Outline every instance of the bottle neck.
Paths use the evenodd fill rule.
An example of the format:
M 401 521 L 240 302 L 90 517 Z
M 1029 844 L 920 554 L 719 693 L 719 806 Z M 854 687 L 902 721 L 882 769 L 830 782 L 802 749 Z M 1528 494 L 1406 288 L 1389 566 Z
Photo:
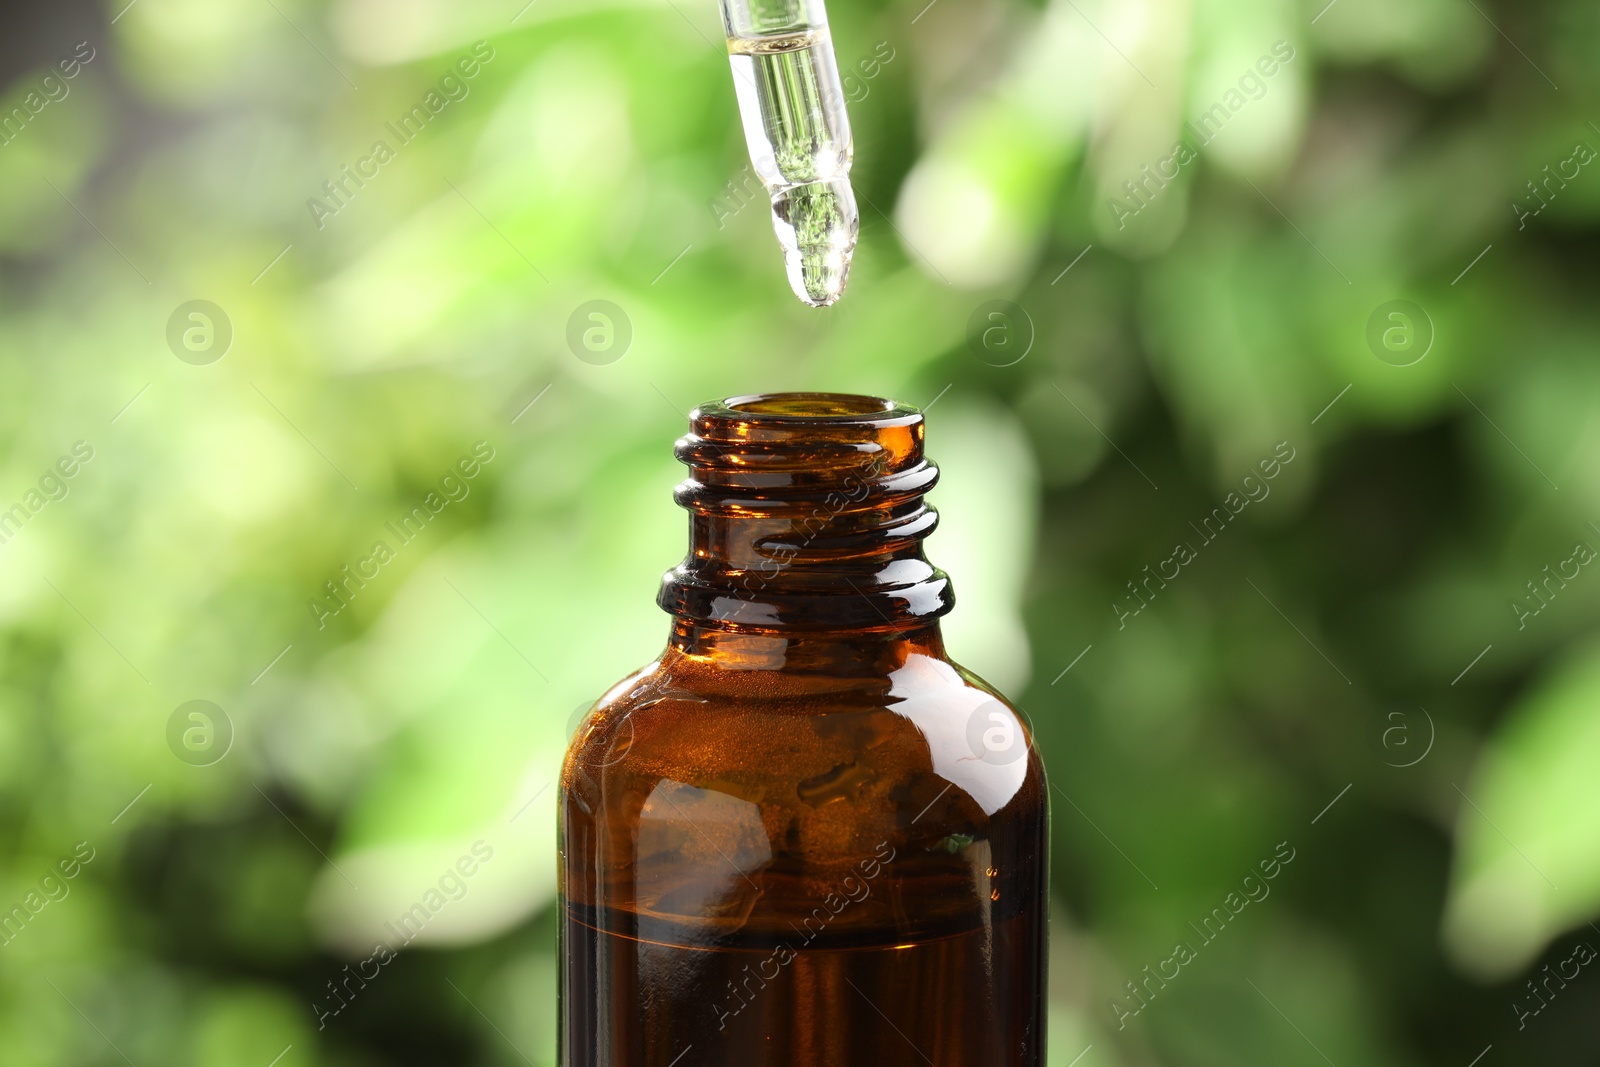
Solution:
M 720 625 L 704 625 L 676 617 L 668 641 L 669 655 L 721 670 L 766 671 L 838 677 L 886 677 L 905 665 L 913 656 L 921 655 L 943 660 L 947 657 L 937 619 L 895 630 L 752 632 Z
M 797 634 L 904 634 L 926 629 L 954 605 L 949 579 L 926 560 L 921 543 L 938 521 L 923 496 L 937 481 L 937 470 L 923 455 L 923 417 L 913 409 L 874 398 L 825 394 L 773 394 L 704 405 L 691 414 L 691 432 L 679 441 L 675 452 L 691 471 L 674 496 L 691 514 L 688 558 L 664 577 L 658 602 L 704 647 L 711 631 L 738 636 L 792 637 Z

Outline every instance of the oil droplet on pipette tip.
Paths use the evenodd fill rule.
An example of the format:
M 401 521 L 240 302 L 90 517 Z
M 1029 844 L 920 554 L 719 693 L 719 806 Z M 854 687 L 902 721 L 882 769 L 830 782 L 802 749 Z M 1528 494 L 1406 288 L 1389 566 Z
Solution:
M 836 302 L 844 290 L 859 229 L 858 209 L 847 178 L 826 182 L 816 182 L 780 189 L 772 195 L 773 226 L 784 252 L 789 283 L 796 296 L 812 307 L 827 307 Z

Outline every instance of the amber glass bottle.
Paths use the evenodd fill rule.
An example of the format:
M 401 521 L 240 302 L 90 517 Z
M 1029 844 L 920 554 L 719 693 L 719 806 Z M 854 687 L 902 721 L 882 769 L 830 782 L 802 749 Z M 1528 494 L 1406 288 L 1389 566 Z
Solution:
M 926 561 L 920 544 L 936 520 L 923 498 L 938 472 L 923 456 L 923 415 L 881 398 L 828 394 L 768 394 L 701 406 L 676 452 L 691 470 L 675 497 L 691 513 L 689 557 L 665 576 L 658 601 L 674 620 L 664 655 L 606 692 L 577 730 L 564 763 L 560 804 L 562 954 L 560 1063 L 566 1067 L 1032 1067 L 1043 1064 L 1047 906 L 1047 790 L 1028 727 L 1002 697 L 946 657 L 937 620 L 954 606 L 948 578 Z

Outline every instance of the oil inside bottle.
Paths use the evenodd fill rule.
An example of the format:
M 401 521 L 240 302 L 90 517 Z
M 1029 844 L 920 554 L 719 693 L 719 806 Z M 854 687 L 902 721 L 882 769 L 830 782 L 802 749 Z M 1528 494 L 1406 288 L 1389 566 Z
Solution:
M 1041 1010 L 1042 989 L 1030 977 L 1043 935 L 1024 910 L 984 927 L 906 942 L 824 944 L 805 942 L 806 928 L 775 933 L 772 945 L 715 948 L 676 944 L 608 932 L 568 906 L 565 953 L 576 964 L 568 980 L 606 984 L 612 999 L 585 999 L 579 1005 L 589 1016 L 567 1020 L 574 1039 L 567 1063 L 665 1067 L 690 1063 L 767 1067 L 870 1064 L 876 1067 L 1030 1067 L 1043 1061 L 1031 1024 Z M 996 966 L 996 961 L 1027 960 L 1030 967 Z M 624 975 L 632 988 L 617 984 Z

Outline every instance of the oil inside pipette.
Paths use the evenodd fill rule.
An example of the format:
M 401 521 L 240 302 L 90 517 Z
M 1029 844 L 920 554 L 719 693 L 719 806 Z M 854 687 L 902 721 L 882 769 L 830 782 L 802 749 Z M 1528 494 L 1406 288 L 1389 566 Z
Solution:
M 777 32 L 729 33 L 728 46 L 743 126 L 753 166 L 771 197 L 773 226 L 784 252 L 791 288 L 800 299 L 813 307 L 831 306 L 843 292 L 859 230 L 859 215 L 848 177 L 854 149 L 834 52 L 820 3 L 805 4 L 813 24 Z M 747 20 L 728 16 L 725 0 L 725 18 L 732 32 Z

